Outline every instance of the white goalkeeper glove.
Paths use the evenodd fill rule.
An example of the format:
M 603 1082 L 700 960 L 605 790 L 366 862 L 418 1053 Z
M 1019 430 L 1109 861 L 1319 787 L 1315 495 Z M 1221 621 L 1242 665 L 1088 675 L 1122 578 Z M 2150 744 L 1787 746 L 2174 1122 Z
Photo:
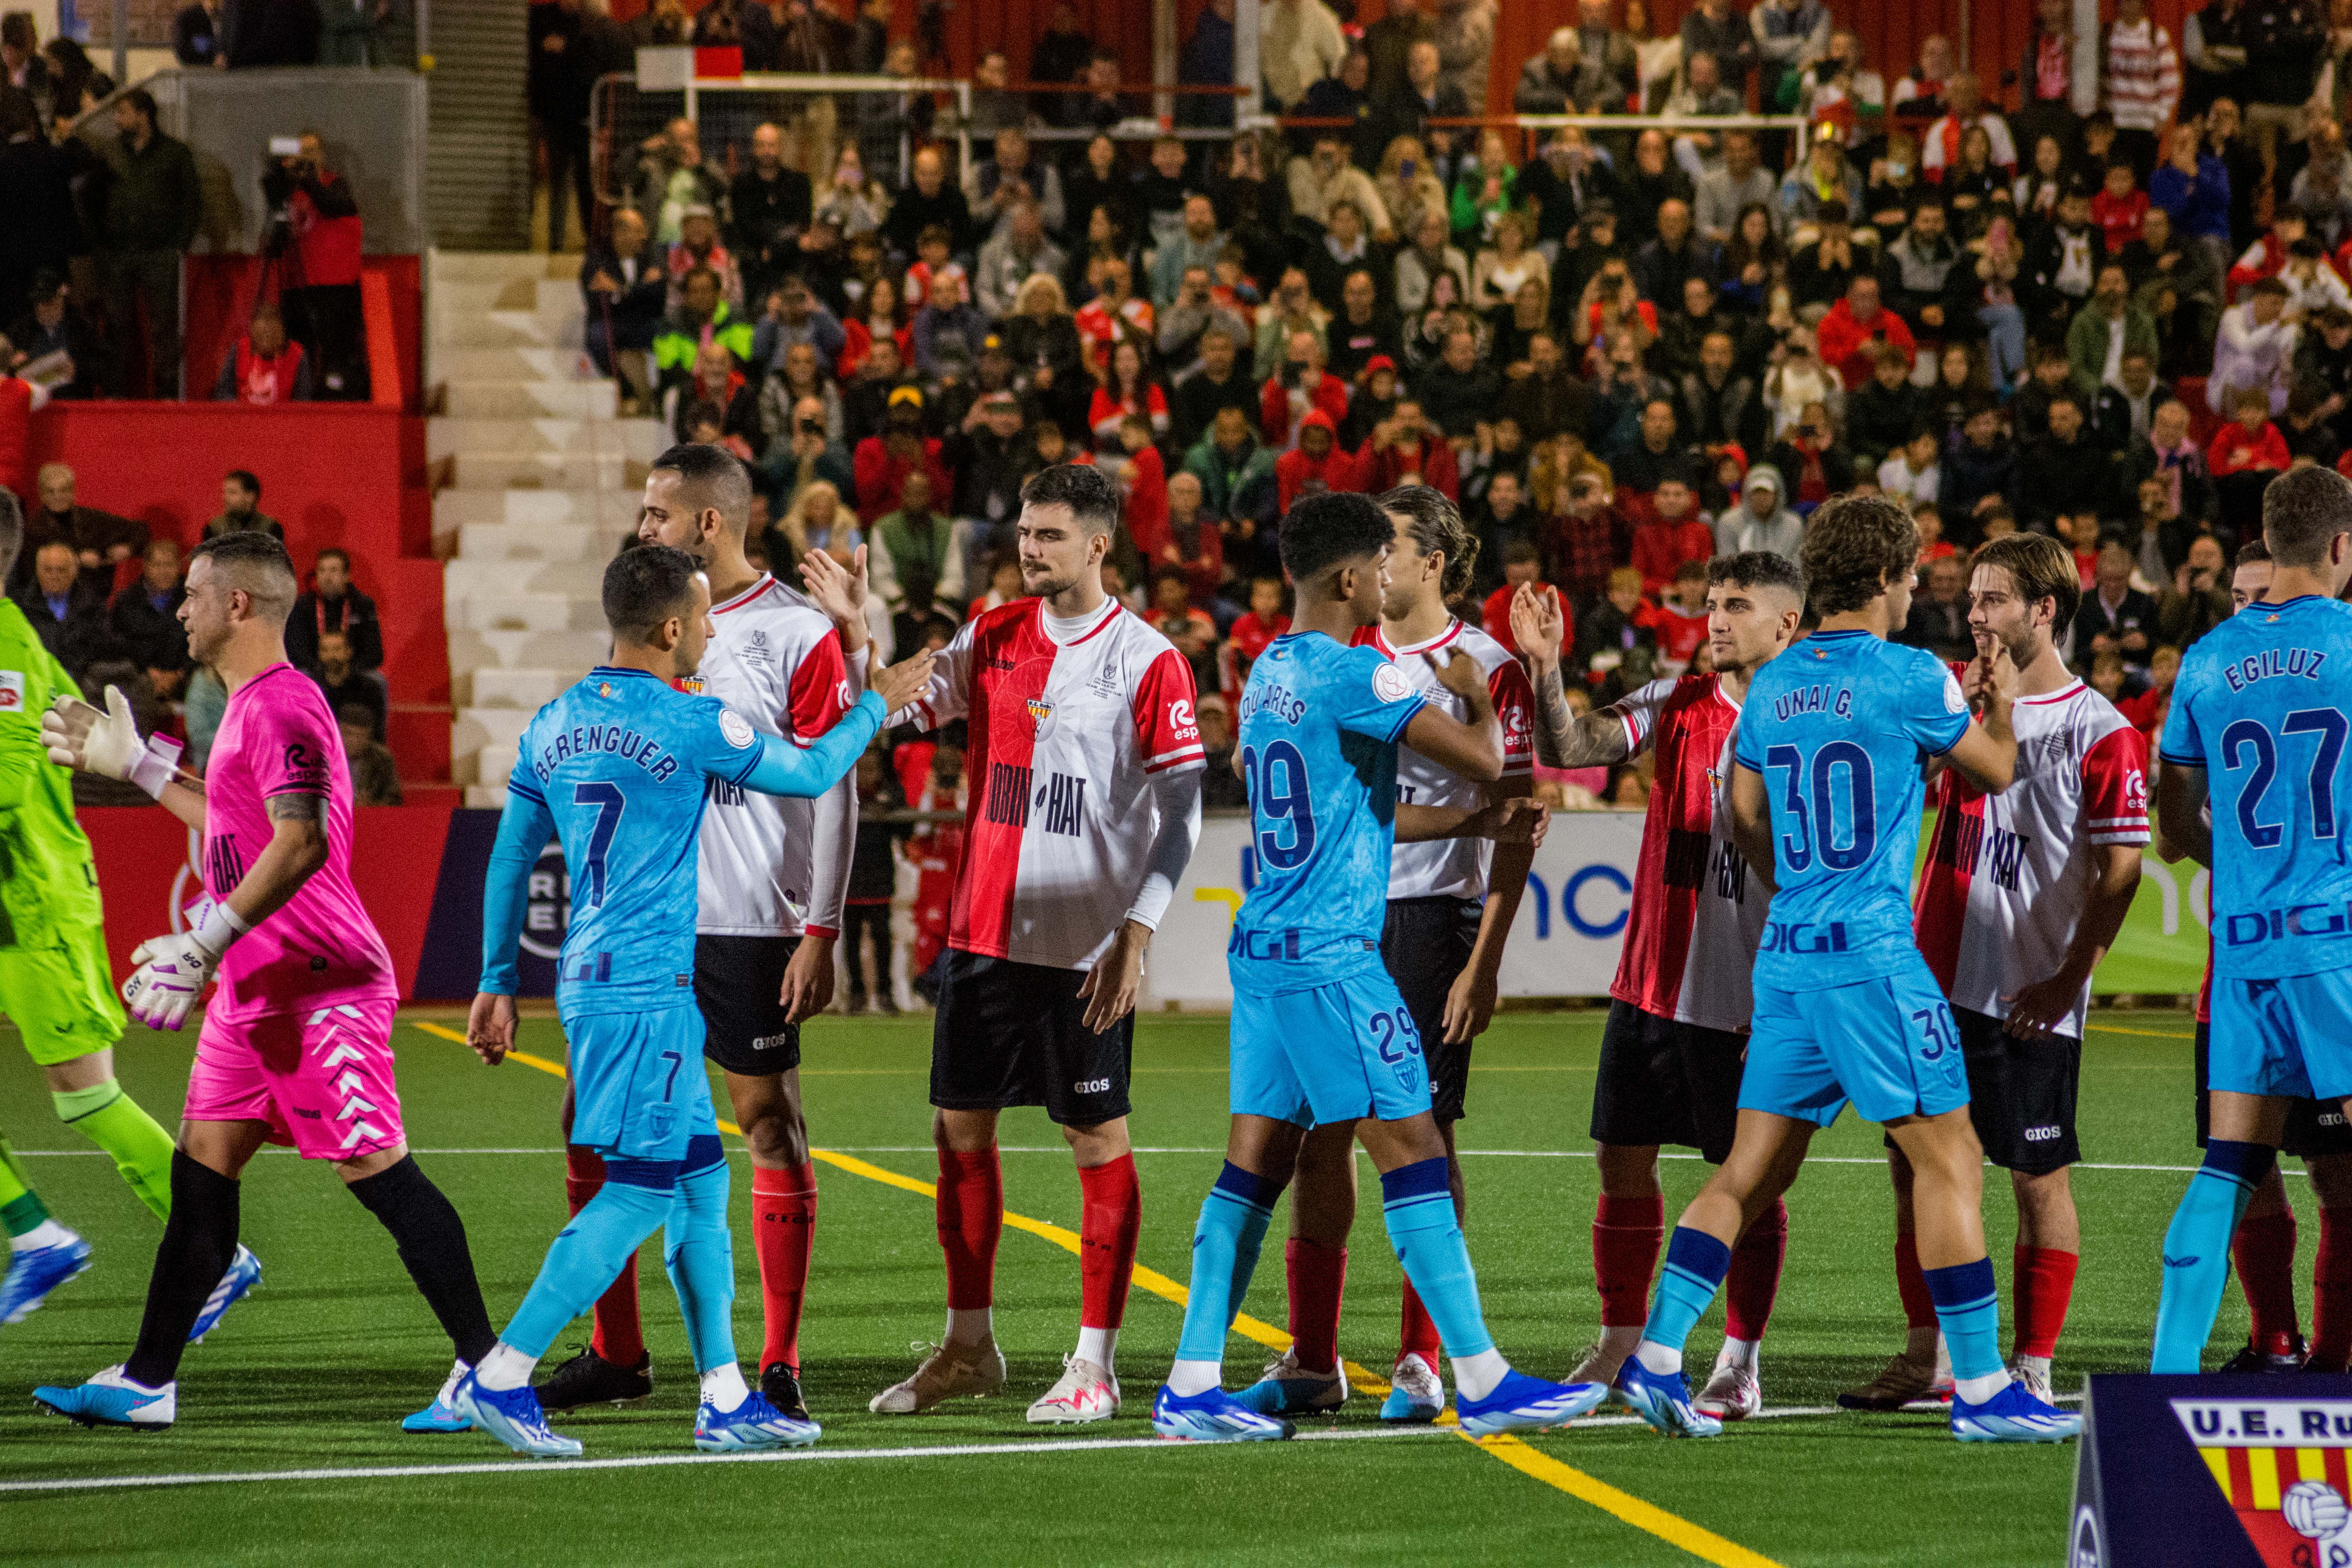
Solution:
M 105 688 L 106 709 L 102 711 L 78 698 L 61 695 L 42 718 L 42 741 L 55 764 L 131 783 L 156 799 L 173 778 L 183 749 L 179 742 L 163 736 L 139 737 L 128 700 L 116 686 Z
M 229 946 L 250 929 L 223 903 L 206 900 L 188 931 L 165 934 L 143 943 L 131 955 L 136 969 L 122 985 L 121 994 L 132 1016 L 148 1027 L 178 1031 Z

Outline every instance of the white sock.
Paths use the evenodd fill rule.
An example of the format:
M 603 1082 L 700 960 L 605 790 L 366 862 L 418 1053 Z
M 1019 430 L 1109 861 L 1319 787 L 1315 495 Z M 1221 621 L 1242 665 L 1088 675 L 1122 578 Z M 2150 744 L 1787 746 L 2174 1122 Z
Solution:
M 452 1369 L 436 1396 L 436 1403 L 446 1405 L 449 1403 L 457 1386 L 470 1368 L 470 1364 L 461 1360 L 454 1361 Z
M 1716 1366 L 1738 1365 L 1754 1373 L 1759 1365 L 1760 1342 L 1739 1340 L 1727 1336 L 1717 1359 Z
M 1076 1359 L 1091 1363 L 1108 1372 L 1113 1371 L 1113 1360 L 1118 1331 L 1118 1328 L 1095 1328 L 1081 1325 L 1076 1352 Z
M 1187 1397 L 1200 1394 L 1220 1386 L 1222 1379 L 1222 1361 L 1191 1361 L 1180 1359 L 1173 1363 L 1167 1380 L 1168 1385 L 1177 1395 Z
M 2035 1373 L 2046 1381 L 2050 1376 L 2053 1358 L 2029 1355 L 2020 1355 L 2015 1358 L 2019 1369 Z
M 74 1239 L 74 1234 L 52 1218 L 47 1218 L 23 1235 L 12 1237 L 10 1243 L 12 1251 L 21 1252 L 66 1244 Z
M 1491 1348 L 1470 1357 L 1454 1359 L 1453 1364 L 1457 1398 L 1474 1401 L 1483 1399 L 1502 1382 L 1510 1370 L 1508 1363 L 1496 1350 Z
M 1680 1373 L 1683 1369 L 1683 1352 L 1643 1339 L 1636 1346 L 1633 1354 L 1648 1372 L 1663 1376 Z
M 528 1384 L 538 1358 L 528 1356 L 500 1340 L 482 1359 L 476 1371 L 476 1381 L 480 1387 L 492 1392 L 502 1392 L 522 1387 Z
M 749 1391 L 739 1365 L 730 1362 L 700 1373 L 700 1398 L 723 1414 L 739 1409 L 749 1396 Z
M 1948 1342 L 1939 1330 L 1937 1339 L 1935 1360 L 1935 1375 L 1938 1380 L 1952 1377 L 1952 1371 Z
M 2005 1368 L 1982 1376 L 1956 1379 L 1955 1396 L 1971 1405 L 1980 1405 L 1996 1395 L 2011 1383 L 2011 1378 Z
M 945 1340 L 951 1343 L 965 1345 L 978 1344 L 992 1340 L 992 1308 L 948 1310 Z

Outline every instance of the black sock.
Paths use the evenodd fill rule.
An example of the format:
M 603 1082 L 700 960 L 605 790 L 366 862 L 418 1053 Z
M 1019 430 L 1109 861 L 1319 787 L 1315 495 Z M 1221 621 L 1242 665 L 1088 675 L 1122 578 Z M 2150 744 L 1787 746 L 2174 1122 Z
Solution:
M 349 1184 L 349 1189 L 392 1234 L 401 1258 L 443 1329 L 450 1337 L 457 1358 L 475 1365 L 496 1342 L 471 1259 L 465 1226 L 453 1205 L 410 1156 L 377 1174 Z
M 216 1173 L 175 1149 L 171 1164 L 171 1212 L 156 1257 L 136 1349 L 124 1365 L 124 1375 L 143 1386 L 159 1387 L 173 1381 L 189 1336 L 206 1302 L 235 1257 L 239 1227 L 239 1182 Z

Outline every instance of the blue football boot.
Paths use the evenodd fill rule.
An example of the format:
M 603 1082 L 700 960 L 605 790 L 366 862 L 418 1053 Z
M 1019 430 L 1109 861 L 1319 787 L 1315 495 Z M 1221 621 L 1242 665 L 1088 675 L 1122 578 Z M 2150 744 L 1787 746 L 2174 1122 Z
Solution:
M 459 1382 L 449 1402 L 454 1413 L 520 1455 L 541 1458 L 579 1458 L 583 1447 L 576 1440 L 551 1432 L 535 1391 L 528 1385 L 500 1392 L 482 1389 L 471 1370 Z
M 1475 1400 L 1457 1396 L 1456 1408 L 1461 1428 L 1467 1436 L 1481 1436 L 1518 1429 L 1555 1426 L 1593 1411 L 1608 1398 L 1609 1388 L 1598 1383 L 1559 1384 L 1538 1379 L 1513 1369 L 1484 1399 Z
M 413 1434 L 448 1434 L 473 1430 L 472 1421 L 456 1410 L 453 1401 L 457 1386 L 472 1368 L 467 1363 L 458 1361 L 432 1402 L 425 1408 L 404 1418 L 401 1424 L 402 1430 Z
M 20 1323 L 41 1307 L 50 1292 L 87 1269 L 92 1254 L 89 1245 L 77 1235 L 68 1231 L 64 1241 L 6 1254 L 5 1279 L 0 1277 L 0 1326 Z
M 695 1447 L 706 1452 L 716 1452 L 803 1447 L 815 1444 L 823 1433 L 818 1423 L 781 1411 L 761 1394 L 754 1389 L 736 1409 L 722 1414 L 708 1400 L 699 1405 L 694 1433 Z
M 1954 1394 L 1948 1420 L 1953 1436 L 1963 1442 L 1992 1442 L 2032 1443 L 2062 1442 L 2080 1436 L 2083 1419 L 2079 1414 L 2059 1409 L 2034 1396 L 2021 1382 L 2012 1381 L 1983 1404 L 1972 1405 Z
M 1296 1425 L 1286 1419 L 1272 1417 L 1246 1408 L 1218 1387 L 1190 1396 L 1179 1395 L 1163 1384 L 1155 1399 L 1151 1415 L 1153 1429 L 1162 1438 L 1206 1442 L 1280 1441 L 1295 1436 Z
M 1627 1356 L 1611 1390 L 1615 1398 L 1659 1432 L 1669 1436 L 1713 1436 L 1721 1435 L 1722 1421 L 1695 1410 L 1685 1377 L 1680 1373 L 1661 1374 L 1649 1372 L 1635 1354 Z
M 253 1253 L 240 1243 L 229 1267 L 206 1300 L 188 1337 L 191 1344 L 200 1343 L 217 1326 L 226 1312 L 261 1282 L 263 1268 Z
M 1379 1413 L 1381 1421 L 1400 1424 L 1432 1424 L 1443 1414 L 1445 1403 L 1444 1388 L 1434 1366 L 1417 1353 L 1409 1352 L 1400 1357 L 1391 1374 L 1391 1387 Z
M 106 1369 L 79 1386 L 37 1386 L 33 1395 L 37 1405 L 86 1427 L 107 1426 L 152 1431 L 168 1430 L 176 1416 L 176 1383 L 167 1384 L 156 1390 L 129 1381 L 120 1365 Z

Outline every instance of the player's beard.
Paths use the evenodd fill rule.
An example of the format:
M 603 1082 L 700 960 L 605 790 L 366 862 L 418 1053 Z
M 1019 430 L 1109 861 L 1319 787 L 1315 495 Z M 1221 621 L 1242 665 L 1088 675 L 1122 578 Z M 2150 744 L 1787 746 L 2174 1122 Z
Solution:
M 1023 564 L 1023 583 L 1024 593 L 1033 597 L 1048 599 L 1068 593 L 1077 585 L 1080 574 L 1075 570 L 1065 576 L 1056 576 L 1050 566 L 1040 562 L 1034 573 L 1027 563 Z

